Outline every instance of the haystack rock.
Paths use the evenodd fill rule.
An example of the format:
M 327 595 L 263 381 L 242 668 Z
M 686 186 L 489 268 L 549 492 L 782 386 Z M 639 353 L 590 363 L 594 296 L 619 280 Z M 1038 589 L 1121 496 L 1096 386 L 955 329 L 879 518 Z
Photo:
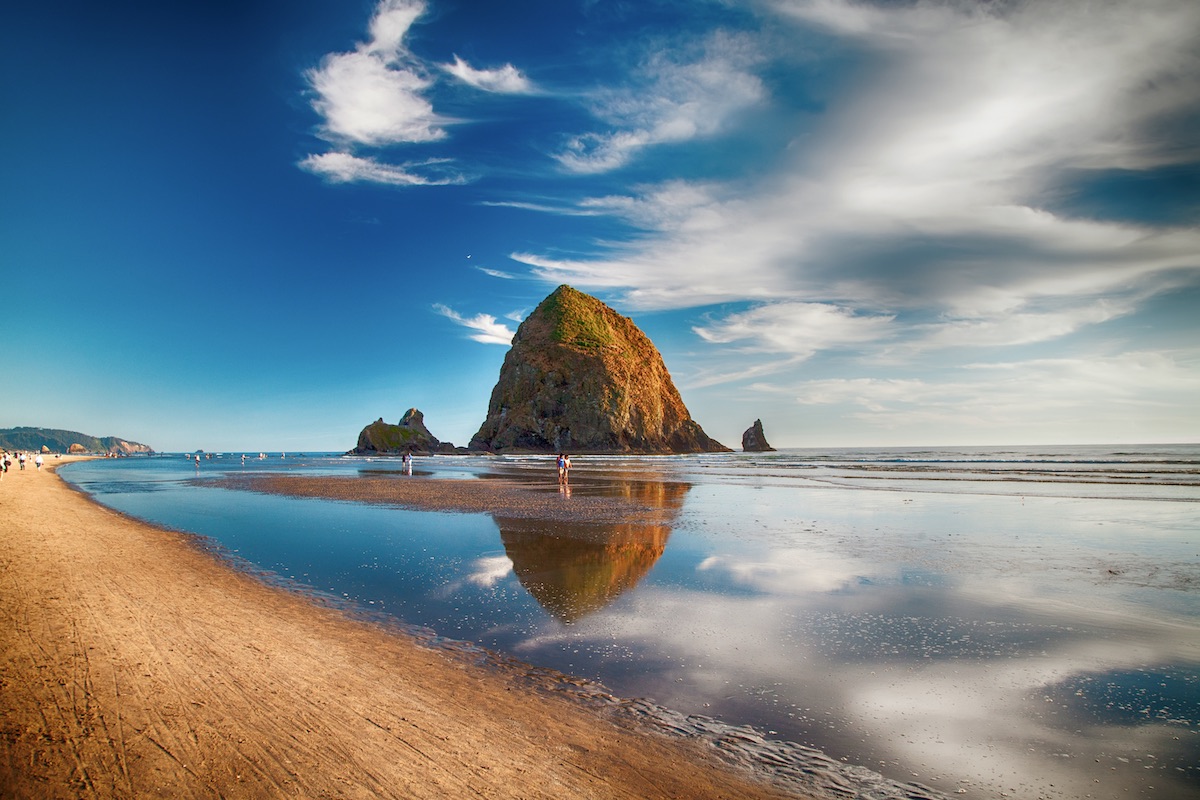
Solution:
M 593 297 L 563 285 L 546 298 L 519 327 L 491 397 L 486 420 L 471 441 L 470 449 L 497 452 L 645 453 L 654 454 L 730 451 L 709 437 L 688 413 L 657 349 L 635 324 Z
M 417 452 L 423 453 L 446 452 L 455 452 L 454 446 L 449 443 L 443 443 L 431 434 L 425 425 L 422 412 L 415 408 L 410 408 L 403 416 L 398 424 L 388 424 L 381 418 L 365 427 L 360 433 L 357 446 L 351 453 L 359 455 L 398 454 Z
M 773 452 L 777 449 L 770 446 L 765 437 L 761 420 L 755 420 L 754 424 L 742 434 L 742 449 L 746 452 Z

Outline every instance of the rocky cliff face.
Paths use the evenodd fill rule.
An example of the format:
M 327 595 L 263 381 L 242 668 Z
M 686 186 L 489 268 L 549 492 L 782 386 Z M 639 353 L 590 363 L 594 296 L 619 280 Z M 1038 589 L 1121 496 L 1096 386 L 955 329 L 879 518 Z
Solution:
M 154 452 L 149 446 L 134 442 L 130 442 L 112 437 L 107 437 L 101 441 L 107 446 L 107 452 L 128 455 L 137 453 L 148 454 Z
M 441 442 L 429 432 L 425 425 L 422 412 L 414 408 L 410 408 L 401 419 L 399 423 L 394 425 L 386 423 L 381 418 L 365 427 L 360 433 L 357 446 L 351 453 L 359 455 L 392 454 L 401 454 L 407 452 L 431 453 L 436 452 L 455 452 L 453 444 Z
M 742 447 L 745 452 L 772 452 L 776 450 L 767 443 L 761 420 L 756 420 L 752 426 L 743 433 L 742 440 Z
M 724 446 L 708 437 L 687 411 L 657 349 L 636 325 L 595 298 L 564 285 L 547 297 L 519 327 L 492 394 L 485 422 L 472 440 L 470 449 L 500 452 L 519 450 L 536 452 L 681 453 L 728 451 Z

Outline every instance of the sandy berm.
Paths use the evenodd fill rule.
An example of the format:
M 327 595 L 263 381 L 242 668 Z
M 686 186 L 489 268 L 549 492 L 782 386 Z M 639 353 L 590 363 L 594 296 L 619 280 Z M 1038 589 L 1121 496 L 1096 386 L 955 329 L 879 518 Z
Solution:
M 0 798 L 281 798 L 761 798 L 789 796 L 784 790 L 716 762 L 704 743 L 649 734 L 601 709 L 531 687 L 519 676 L 452 651 L 424 646 L 418 640 L 240 572 L 196 544 L 195 537 L 152 527 L 106 509 L 66 485 L 51 467 L 8 472 L 0 489 Z

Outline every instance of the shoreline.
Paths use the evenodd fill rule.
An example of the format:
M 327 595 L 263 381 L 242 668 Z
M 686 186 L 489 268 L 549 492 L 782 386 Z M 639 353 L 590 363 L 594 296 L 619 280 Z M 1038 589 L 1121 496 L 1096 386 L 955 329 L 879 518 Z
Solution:
M 239 572 L 196 545 L 192 537 L 133 520 L 99 505 L 54 474 L 63 459 L 40 471 L 10 472 L 0 487 L 0 514 L 7 530 L 0 542 L 0 617 L 8 633 L 0 650 L 0 729 L 5 755 L 0 761 L 0 793 L 7 797 L 273 796 L 438 797 L 478 794 L 486 797 L 773 798 L 805 796 L 719 761 L 710 744 L 640 731 L 611 713 L 530 687 L 518 674 L 476 663 L 470 655 L 422 646 L 415 639 Z

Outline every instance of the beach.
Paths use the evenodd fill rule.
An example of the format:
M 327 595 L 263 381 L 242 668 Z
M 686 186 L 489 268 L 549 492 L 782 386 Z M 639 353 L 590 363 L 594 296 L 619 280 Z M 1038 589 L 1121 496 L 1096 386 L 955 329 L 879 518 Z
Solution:
M 140 522 L 107 509 L 64 484 L 54 471 L 64 458 L 39 471 L 10 472 L 0 486 L 0 625 L 5 632 L 0 645 L 0 795 L 11 798 L 104 797 L 207 797 L 772 798 L 798 795 L 718 762 L 707 744 L 639 731 L 620 718 L 529 686 L 523 677 L 450 650 L 435 648 L 306 595 L 266 584 L 198 547 L 193 537 Z
M 370 794 L 395 784 L 396 754 L 411 744 L 440 764 L 482 764 L 514 795 L 533 796 L 494 760 L 546 773 L 539 756 L 482 755 L 480 741 L 547 727 L 529 709 L 583 716 L 570 733 L 527 738 L 553 764 L 622 782 L 605 764 L 655 764 L 673 777 L 655 782 L 666 795 L 701 796 L 669 759 L 682 748 L 684 762 L 794 796 L 888 798 L 1191 799 L 1200 783 L 1200 523 L 1200 446 L 1099 446 L 795 449 L 760 455 L 580 457 L 566 487 L 557 483 L 552 459 L 532 455 L 418 458 L 415 464 L 337 454 L 212 454 L 199 464 L 182 454 L 78 461 L 58 471 L 73 511 L 120 522 L 119 536 L 81 550 L 87 525 L 64 526 L 60 500 L 29 497 L 21 515 L 3 506 L 42 486 L 46 473 L 10 473 L 0 500 L 4 520 L 28 519 L 24 546 L 11 537 L 0 545 L 9 584 L 0 588 L 18 633 L 56 604 L 112 587 L 108 597 L 75 602 L 57 625 L 70 634 L 24 635 L 26 664 L 40 664 L 33 642 L 71 642 L 103 620 L 127 620 L 126 630 L 85 646 L 55 645 L 72 658 L 45 687 L 70 687 L 82 653 L 89 692 L 83 709 L 100 708 L 99 688 L 140 682 L 138 704 L 168 685 L 175 694 L 159 717 L 143 715 L 134 738 L 149 759 L 222 736 L 252 698 L 266 718 L 234 736 L 271 749 L 189 752 L 183 764 L 273 764 L 272 780 L 302 796 Z M 597 726 L 666 748 L 647 762 L 577 738 Z M 47 724 L 36 720 L 1 729 L 27 733 L 22 766 L 54 740 L 63 764 L 75 763 L 67 737 L 37 740 Z M 517 710 L 485 711 L 452 734 L 469 691 L 486 691 L 466 706 L 491 709 L 486 687 L 500 687 Z M 16 579 L 14 566 L 45 550 L 44 577 Z M 297 783 L 313 772 L 341 775 L 335 790 Z M 233 698 L 191 700 L 197 686 L 235 692 Z M 38 586 L 44 600 L 26 600 L 7 585 Z M 110 697 L 104 723 L 131 719 Z M 85 570 L 87 591 L 62 582 Z M 139 646 L 117 657 L 114 639 Z M 444 780 L 431 793 L 464 793 Z M 438 713 L 421 719 L 404 702 Z M 299 715 L 303 732 L 278 722 Z M 593 796 L 622 796 L 602 785 Z M 322 765 L 323 747 L 339 754 Z M 169 741 L 157 730 L 176 723 Z

